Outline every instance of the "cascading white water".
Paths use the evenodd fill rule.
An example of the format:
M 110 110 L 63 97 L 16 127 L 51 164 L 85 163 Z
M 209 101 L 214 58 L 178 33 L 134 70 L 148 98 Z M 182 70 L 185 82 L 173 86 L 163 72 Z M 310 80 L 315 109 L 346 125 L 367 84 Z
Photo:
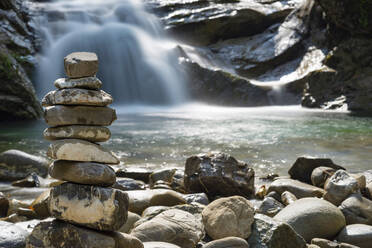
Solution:
M 144 10 L 141 0 L 55 0 L 47 3 L 39 3 L 38 7 L 41 9 L 42 13 L 37 21 L 46 38 L 44 44 L 36 84 L 40 96 L 53 89 L 53 81 L 59 77 L 64 77 L 63 66 L 63 57 L 73 51 L 87 51 L 97 53 L 100 61 L 98 77 L 103 81 L 104 85 L 103 89 L 113 95 L 116 103 L 135 104 L 154 104 L 161 105 L 176 104 L 184 102 L 187 96 L 182 77 L 174 67 L 178 59 L 172 55 L 172 42 L 166 39 L 156 18 Z

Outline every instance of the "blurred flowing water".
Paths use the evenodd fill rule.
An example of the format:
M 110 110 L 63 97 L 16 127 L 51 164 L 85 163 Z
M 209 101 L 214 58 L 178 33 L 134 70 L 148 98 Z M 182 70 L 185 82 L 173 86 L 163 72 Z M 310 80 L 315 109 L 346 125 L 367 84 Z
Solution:
M 103 89 L 111 93 L 116 103 L 131 104 L 139 103 L 144 104 L 171 105 L 186 101 L 187 95 L 182 78 L 173 66 L 177 59 L 171 52 L 175 45 L 172 41 L 166 39 L 157 18 L 145 11 L 140 0 L 54 0 L 49 2 L 35 4 L 34 8 L 40 14 L 35 20 L 45 37 L 37 79 L 36 87 L 40 97 L 54 88 L 53 83 L 56 78 L 64 77 L 63 64 L 63 59 L 67 54 L 77 51 L 87 51 L 97 53 L 100 61 L 98 77 L 104 82 Z
M 119 155 L 124 167 L 129 166 L 153 168 L 174 167 L 183 167 L 187 157 L 200 153 L 206 153 L 214 151 L 226 152 L 253 165 L 258 175 L 274 172 L 285 175 L 288 169 L 297 157 L 304 155 L 319 157 L 329 157 L 336 163 L 344 166 L 351 171 L 356 172 L 372 168 L 372 118 L 358 117 L 342 112 L 303 109 L 299 106 L 278 107 L 242 108 L 227 108 L 193 104 L 177 107 L 126 107 L 114 106 L 118 113 L 118 119 L 110 128 L 112 132 L 112 140 L 102 144 Z M 45 155 L 49 142 L 43 140 L 42 135 L 45 124 L 40 121 L 27 124 L 0 124 L 0 152 L 9 149 L 19 149 L 35 154 Z

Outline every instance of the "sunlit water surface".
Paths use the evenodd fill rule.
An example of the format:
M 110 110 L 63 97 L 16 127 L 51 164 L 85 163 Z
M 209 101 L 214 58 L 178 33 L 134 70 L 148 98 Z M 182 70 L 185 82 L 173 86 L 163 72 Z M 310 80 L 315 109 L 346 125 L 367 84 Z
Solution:
M 176 108 L 122 107 L 116 106 L 118 114 L 118 119 L 110 128 L 112 132 L 112 139 L 103 145 L 115 152 L 121 159 L 123 167 L 128 166 L 154 168 L 175 167 L 183 167 L 187 157 L 197 154 L 218 151 L 229 153 L 237 158 L 253 165 L 258 175 L 274 172 L 285 175 L 290 165 L 300 156 L 305 155 L 319 157 L 329 157 L 336 163 L 346 167 L 351 171 L 356 172 L 372 168 L 372 118 L 350 116 L 346 113 L 308 110 L 296 106 L 286 107 L 232 108 L 214 107 L 196 104 Z M 19 149 L 34 154 L 45 155 L 49 143 L 42 138 L 42 132 L 46 125 L 42 121 L 29 123 L 14 123 L 0 124 L 0 152 L 10 149 Z

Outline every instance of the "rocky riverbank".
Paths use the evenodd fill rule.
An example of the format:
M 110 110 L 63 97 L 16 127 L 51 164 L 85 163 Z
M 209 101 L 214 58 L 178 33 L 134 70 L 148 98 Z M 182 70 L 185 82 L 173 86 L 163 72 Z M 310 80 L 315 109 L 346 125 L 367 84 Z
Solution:
M 354 173 L 347 172 L 342 166 L 334 164 L 331 159 L 301 157 L 296 160 L 288 171 L 288 176 L 268 175 L 256 175 L 252 167 L 226 154 L 212 153 L 188 157 L 184 168 L 171 168 L 152 171 L 140 169 L 127 169 L 120 165 L 114 166 L 116 181 L 111 187 L 128 195 L 129 200 L 124 207 L 129 210 L 127 220 L 118 230 L 119 236 L 112 236 L 79 226 L 60 221 L 52 218 L 50 208 L 57 194 L 50 195 L 50 187 L 58 185 L 63 188 L 71 183 L 40 177 L 37 173 L 44 176 L 48 166 L 41 158 L 33 160 L 34 166 L 28 171 L 31 175 L 21 180 L 0 184 L 0 210 L 2 231 L 0 235 L 0 247 L 25 247 L 26 240 L 34 245 L 48 240 L 50 247 L 160 247 L 164 248 L 179 247 L 289 247 L 354 247 L 369 248 L 372 241 L 372 172 Z M 19 173 L 30 160 L 30 155 L 14 151 L 0 154 L 1 175 L 21 177 Z M 84 211 L 96 211 L 92 205 L 88 208 L 81 208 L 80 215 L 88 218 L 89 213 Z M 95 205 L 98 209 L 104 198 L 97 199 Z M 117 216 L 126 215 L 125 211 Z M 84 235 L 84 240 L 78 238 Z

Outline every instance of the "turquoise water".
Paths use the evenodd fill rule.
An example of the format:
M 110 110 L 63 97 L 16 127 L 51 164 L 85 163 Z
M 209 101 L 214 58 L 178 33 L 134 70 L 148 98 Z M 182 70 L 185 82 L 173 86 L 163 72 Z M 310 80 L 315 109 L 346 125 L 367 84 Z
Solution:
M 298 106 L 282 107 L 238 108 L 225 108 L 194 104 L 185 106 L 172 108 L 126 107 L 116 107 L 118 114 L 118 119 L 110 128 L 112 132 L 112 140 L 102 144 L 115 152 L 121 159 L 123 166 L 130 166 L 154 168 L 171 167 L 183 167 L 186 158 L 192 155 L 216 151 L 226 152 L 253 165 L 258 175 L 274 172 L 285 175 L 290 165 L 300 156 L 305 155 L 317 157 L 329 157 L 336 163 L 345 167 L 354 172 L 372 168 L 372 118 L 352 116 L 346 113 L 303 109 Z M 0 124 L 0 152 L 10 149 L 19 149 L 34 154 L 45 156 L 48 142 L 43 140 L 42 132 L 46 125 L 41 121 L 25 123 L 6 123 Z

